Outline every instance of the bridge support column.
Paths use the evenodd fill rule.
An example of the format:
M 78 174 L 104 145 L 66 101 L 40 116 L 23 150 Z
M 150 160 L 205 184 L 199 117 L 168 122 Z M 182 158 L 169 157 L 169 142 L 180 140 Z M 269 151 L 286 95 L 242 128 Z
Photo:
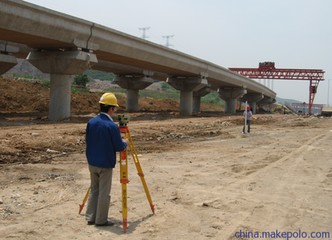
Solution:
M 48 116 L 49 120 L 55 121 L 65 119 L 70 117 L 71 109 L 71 87 L 73 80 L 73 79 L 72 75 L 58 74 L 51 74 L 50 77 L 51 84 L 50 86 L 51 92 L 50 90 L 49 112 Z
M 193 92 L 195 88 L 201 88 L 205 86 L 207 86 L 207 80 L 206 78 L 198 77 L 191 77 L 185 78 L 175 77 L 171 77 L 168 79 L 168 83 L 175 88 L 175 89 L 180 90 L 180 114 L 185 116 L 189 116 L 192 115 L 193 109 Z
M 115 83 L 119 85 L 121 87 L 125 89 L 127 89 L 127 99 L 126 110 L 130 112 L 134 112 L 139 110 L 139 90 L 145 89 L 147 87 L 153 83 L 155 81 L 149 76 L 117 76 L 115 80 Z
M 225 113 L 229 113 L 232 114 L 236 113 L 236 108 L 235 103 L 236 105 L 236 99 L 243 96 L 243 95 L 247 93 L 247 90 L 242 88 L 221 88 L 217 91 L 219 92 L 219 97 L 225 101 Z
M 264 95 L 263 94 L 253 93 L 249 93 L 247 94 L 246 94 L 242 97 L 242 101 L 248 101 L 248 103 L 251 107 L 253 113 L 255 114 L 257 109 L 257 102 L 261 101 L 264 97 Z
M 74 51 L 40 51 L 30 52 L 27 58 L 29 62 L 40 70 L 45 73 L 50 73 L 51 82 L 50 97 L 48 118 L 52 121 L 59 121 L 70 117 L 71 109 L 71 85 L 75 75 L 80 74 L 90 67 L 91 64 L 97 63 L 97 59 L 94 54 L 76 50 Z
M 193 93 L 193 112 L 195 113 L 199 113 L 201 111 L 200 107 L 201 101 L 201 97 L 205 96 L 206 94 L 210 93 L 210 87 L 206 86 L 202 87 L 201 86 L 199 90 L 195 89 Z

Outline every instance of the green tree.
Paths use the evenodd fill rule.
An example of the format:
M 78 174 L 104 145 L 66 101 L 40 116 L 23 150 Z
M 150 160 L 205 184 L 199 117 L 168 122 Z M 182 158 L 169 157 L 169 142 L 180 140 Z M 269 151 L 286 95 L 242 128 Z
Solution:
M 82 74 L 75 76 L 74 80 L 74 84 L 78 86 L 83 87 L 85 88 L 87 83 L 88 83 L 89 80 L 87 75 L 85 74 Z

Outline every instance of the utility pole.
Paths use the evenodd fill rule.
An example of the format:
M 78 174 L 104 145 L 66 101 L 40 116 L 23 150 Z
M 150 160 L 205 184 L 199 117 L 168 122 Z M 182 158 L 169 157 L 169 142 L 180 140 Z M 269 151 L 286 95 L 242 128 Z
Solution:
M 174 35 L 165 35 L 167 36 L 163 36 L 161 37 L 166 38 L 166 42 L 165 46 L 167 47 L 174 46 L 169 43 L 169 39 L 174 37 Z
M 146 35 L 146 31 L 150 29 L 150 27 L 143 27 L 138 29 L 141 31 L 142 31 L 142 38 L 145 39 L 149 37 Z

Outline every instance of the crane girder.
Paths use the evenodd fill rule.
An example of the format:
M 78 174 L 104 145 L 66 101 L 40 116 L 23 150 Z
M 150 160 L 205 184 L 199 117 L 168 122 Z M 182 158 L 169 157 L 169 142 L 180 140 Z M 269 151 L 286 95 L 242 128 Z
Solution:
M 241 75 L 254 79 L 265 79 L 288 80 L 306 80 L 310 81 L 309 90 L 309 114 L 311 114 L 311 110 L 314 100 L 315 94 L 316 94 L 319 82 L 324 80 L 324 71 L 319 69 L 279 69 L 275 68 L 275 62 L 260 62 L 258 68 L 229 68 L 229 70 L 236 72 Z

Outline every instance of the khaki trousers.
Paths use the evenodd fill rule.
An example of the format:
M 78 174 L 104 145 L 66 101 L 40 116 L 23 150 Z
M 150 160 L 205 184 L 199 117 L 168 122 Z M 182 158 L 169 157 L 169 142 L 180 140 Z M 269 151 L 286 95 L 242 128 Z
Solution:
M 86 220 L 89 222 L 95 222 L 95 224 L 105 224 L 108 220 L 108 214 L 110 202 L 111 197 L 110 196 L 111 187 L 112 183 L 112 174 L 113 168 L 102 168 L 96 167 L 89 165 L 90 176 L 91 182 L 91 189 L 88 202 L 86 213 Z

